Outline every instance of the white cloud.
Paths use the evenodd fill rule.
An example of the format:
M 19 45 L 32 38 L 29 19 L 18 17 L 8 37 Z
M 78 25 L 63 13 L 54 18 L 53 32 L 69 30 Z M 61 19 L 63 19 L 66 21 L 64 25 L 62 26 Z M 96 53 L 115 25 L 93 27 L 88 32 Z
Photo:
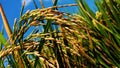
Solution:
M 28 6 L 32 1 L 32 0 L 21 0 L 21 4 L 23 4 L 24 2 L 25 1 L 25 6 Z M 50 0 L 43 0 L 41 1 L 47 2 L 52 1 Z M 55 0 L 51 0 L 53 1 L 55 1 Z M 57 0 L 60 1 L 62 0 Z M 40 0 L 37 0 L 38 1 Z M 36 1 L 36 0 L 35 0 L 35 1 Z
M 24 1 L 25 1 L 25 6 L 28 6 L 32 1 L 33 0 L 22 0 L 21 4 L 22 3 L 23 5 Z

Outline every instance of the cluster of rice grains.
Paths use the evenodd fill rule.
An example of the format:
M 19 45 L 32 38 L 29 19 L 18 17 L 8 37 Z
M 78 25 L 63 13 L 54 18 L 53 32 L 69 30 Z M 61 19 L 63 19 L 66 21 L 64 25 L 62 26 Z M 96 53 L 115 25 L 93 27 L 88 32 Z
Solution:
M 55 6 L 47 8 L 44 8 L 44 5 L 42 4 L 43 9 L 38 9 L 30 11 L 28 11 L 24 14 L 23 15 L 21 11 L 20 20 L 16 21 L 18 20 L 16 18 L 12 34 L 12 45 L 16 45 L 15 46 L 11 46 L 9 43 L 6 45 L 10 45 L 4 48 L 0 51 L 0 58 L 9 57 L 13 56 L 14 57 L 10 60 L 16 64 L 10 64 L 14 66 L 10 66 L 12 67 L 16 67 L 22 65 L 24 65 L 20 68 L 24 68 L 24 66 L 29 68 L 77 68 L 81 67 L 82 68 L 110 68 L 108 67 L 115 68 L 120 67 L 120 60 L 118 60 L 120 57 L 120 32 L 119 26 L 120 28 L 119 22 L 120 18 L 119 7 L 120 1 L 118 0 L 113 1 L 111 0 L 94 0 L 97 8 L 98 9 L 96 12 L 91 9 L 88 5 L 86 1 L 87 0 L 76 0 L 77 5 L 79 8 L 78 14 L 71 14 L 57 10 L 59 8 L 61 8 L 71 6 L 76 6 L 76 4 L 65 5 L 59 6 Z M 12 59 L 15 59 L 13 52 L 17 49 L 20 53 L 20 57 L 23 62 L 23 64 L 17 65 L 19 63 L 14 62 Z M 56 2 L 59 0 L 55 0 Z
M 16 46 L 14 47 L 11 46 L 4 50 L 0 52 L 0 57 L 3 57 L 8 55 L 12 53 L 11 52 L 15 50 L 19 50 L 22 51 L 21 57 L 25 57 L 25 56 L 27 57 L 26 61 L 27 59 L 30 63 L 29 65 L 35 66 L 34 65 L 38 62 L 36 61 L 33 60 L 38 60 L 34 57 L 32 56 L 36 56 L 39 58 L 39 62 L 41 62 L 42 67 L 58 67 L 56 68 L 63 67 L 71 67 L 71 62 L 74 62 L 74 64 L 72 63 L 73 66 L 77 65 L 78 67 L 79 63 L 76 60 L 76 58 L 70 59 L 71 57 L 76 56 L 80 56 L 80 54 L 78 52 L 79 49 L 77 44 L 79 43 L 76 38 L 76 40 L 75 41 L 74 33 L 79 33 L 79 36 L 83 35 L 82 38 L 84 35 L 80 33 L 81 32 L 75 30 L 76 28 L 81 29 L 81 28 L 85 30 L 84 25 L 80 25 L 80 23 L 82 23 L 83 18 L 77 15 L 72 15 L 68 13 L 62 12 L 61 12 L 58 10 L 55 9 L 58 8 L 70 6 L 76 6 L 76 4 L 71 4 L 69 5 L 59 6 L 55 6 L 48 8 L 32 10 L 33 11 L 28 11 L 22 16 L 21 17 L 19 21 L 15 20 L 13 38 L 13 42 L 14 42 Z M 30 29 L 31 33 L 27 33 L 29 34 L 26 36 L 25 35 L 29 30 Z M 40 26 L 42 26 L 42 28 L 37 28 Z M 33 27 L 35 28 L 31 29 L 29 28 Z M 42 29 L 41 33 L 39 30 Z M 39 31 L 37 33 L 36 30 L 38 30 Z M 72 56 L 68 56 L 68 54 L 70 55 Z M 56 27 L 53 29 L 51 28 Z M 69 45 L 70 43 L 70 47 Z M 91 58 L 90 60 L 92 60 Z M 84 52 L 83 53 L 84 55 Z M 72 54 L 69 54 L 70 53 Z M 31 57 L 33 58 L 30 58 Z

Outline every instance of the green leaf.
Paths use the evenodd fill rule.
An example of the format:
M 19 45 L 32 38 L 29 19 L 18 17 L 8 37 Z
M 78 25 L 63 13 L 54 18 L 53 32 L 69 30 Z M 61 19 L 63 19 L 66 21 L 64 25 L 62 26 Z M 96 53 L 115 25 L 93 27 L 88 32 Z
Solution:
M 6 40 L 3 34 L 0 32 L 0 42 L 5 45 L 6 41 Z
M 34 5 L 37 10 L 38 8 L 38 7 L 35 1 L 33 0 Z

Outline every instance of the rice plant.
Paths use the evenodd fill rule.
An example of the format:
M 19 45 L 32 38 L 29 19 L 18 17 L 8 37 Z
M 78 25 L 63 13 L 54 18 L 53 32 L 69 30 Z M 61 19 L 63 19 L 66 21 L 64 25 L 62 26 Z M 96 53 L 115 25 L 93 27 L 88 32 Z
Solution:
M 119 27 L 120 5 L 120 1 L 118 0 L 94 0 L 95 5 L 96 3 L 97 11 L 95 12 L 93 11 L 85 0 L 76 0 L 76 4 L 72 4 L 59 6 L 56 6 L 58 0 L 53 1 L 53 6 L 46 8 L 45 8 L 43 3 L 42 0 L 40 0 L 40 4 L 42 5 L 42 9 L 38 8 L 35 1 L 33 0 L 34 4 L 36 8 L 35 10 L 27 11 L 27 12 L 23 14 L 24 7 L 24 3 L 20 14 L 20 19 L 15 19 L 14 23 L 13 30 L 10 29 L 6 18 L 5 17 L 3 9 L 0 8 L 0 11 L 2 15 L 7 34 L 8 34 L 9 39 L 10 40 L 6 41 L 1 31 L 0 36 L 0 42 L 1 40 L 0 47 L 0 67 L 5 68 L 3 67 L 14 68 L 105 68 L 111 68 L 109 67 L 115 68 L 120 67 L 120 59 L 119 61 L 120 55 L 120 36 L 119 31 L 120 31 Z M 70 7 L 72 6 L 78 6 L 79 11 L 77 12 L 79 13 L 70 14 L 67 12 L 62 12 L 57 8 Z M 4 63 L 4 61 L 7 60 L 8 65 L 6 67 Z
M 85 52 L 89 57 L 89 58 L 93 59 L 94 61 L 94 63 L 92 63 L 87 59 L 88 57 L 84 58 L 83 56 L 83 60 L 85 60 L 82 62 L 83 66 L 88 67 L 88 66 L 91 67 L 103 67 L 107 68 L 112 67 L 112 68 L 117 67 L 119 68 L 120 64 L 120 61 L 118 60 L 120 56 L 119 51 L 120 46 L 119 48 L 120 43 L 119 45 L 120 40 L 119 27 L 119 21 L 120 19 L 119 14 L 120 14 L 119 10 L 120 6 L 119 7 L 120 3 L 118 0 L 115 1 L 111 0 L 94 0 L 95 5 L 96 3 L 97 11 L 95 12 L 93 12 L 88 5 L 86 1 L 87 0 L 80 0 L 78 1 L 77 2 L 80 8 L 78 17 L 79 16 L 83 17 L 84 21 L 85 22 L 83 22 L 86 27 L 87 27 L 85 31 L 84 29 L 84 32 L 87 38 L 86 39 L 82 39 L 82 47 L 84 47 L 86 51 Z

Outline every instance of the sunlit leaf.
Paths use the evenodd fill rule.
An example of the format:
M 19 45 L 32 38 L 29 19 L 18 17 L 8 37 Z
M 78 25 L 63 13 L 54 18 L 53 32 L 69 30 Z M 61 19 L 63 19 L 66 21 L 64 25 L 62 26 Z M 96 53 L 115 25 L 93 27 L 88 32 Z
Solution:
M 0 41 L 4 46 L 6 44 L 6 40 L 3 34 L 0 32 Z

